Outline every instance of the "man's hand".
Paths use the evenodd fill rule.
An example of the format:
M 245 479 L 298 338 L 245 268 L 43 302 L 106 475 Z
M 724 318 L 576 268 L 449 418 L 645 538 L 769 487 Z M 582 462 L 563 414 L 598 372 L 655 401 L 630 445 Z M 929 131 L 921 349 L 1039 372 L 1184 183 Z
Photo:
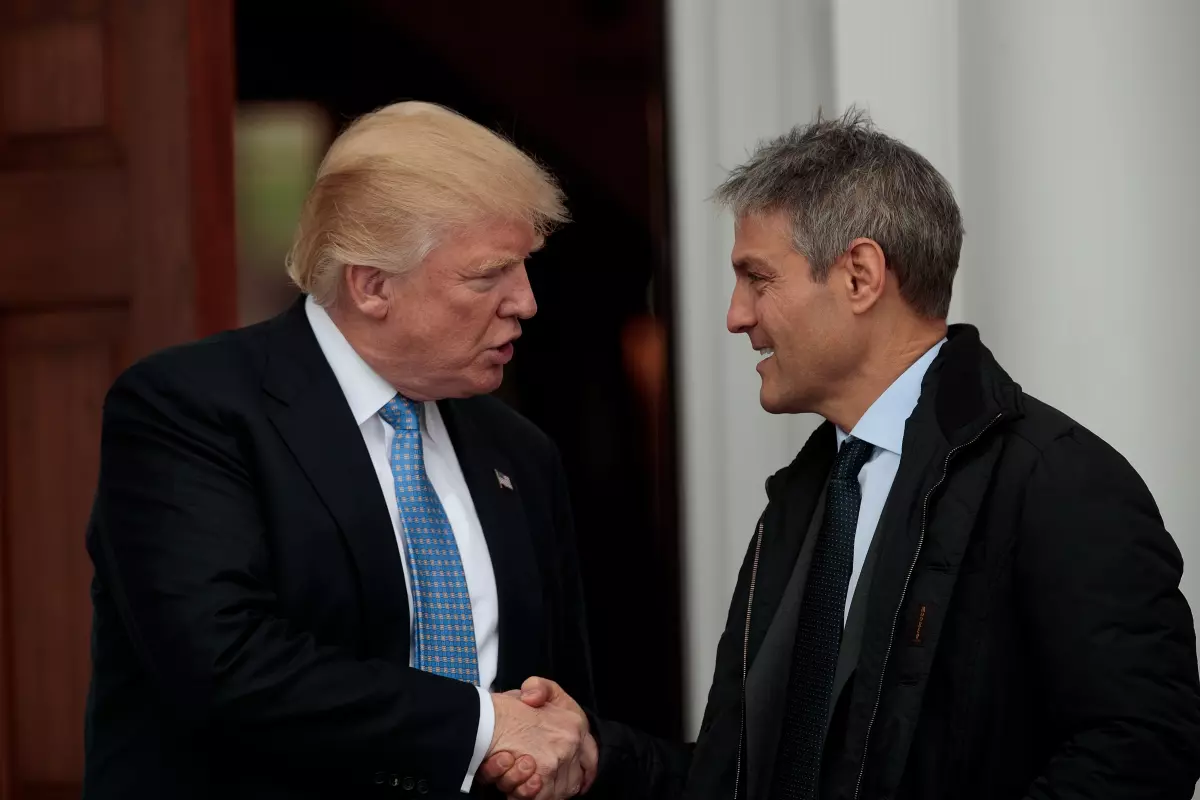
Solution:
M 479 778 L 485 782 L 495 782 L 500 790 L 513 797 L 541 800 L 561 800 L 575 795 L 583 788 L 585 777 L 581 760 L 586 754 L 585 743 L 591 740 L 586 717 L 571 700 L 574 709 L 551 702 L 558 686 L 549 682 L 555 689 L 534 689 L 529 695 L 529 700 L 542 700 L 537 708 L 514 693 L 492 695 L 496 716 L 496 726 L 488 759 L 480 770 Z
M 546 678 L 530 677 L 522 686 L 519 696 L 524 703 L 532 707 L 539 708 L 547 704 L 574 712 L 588 725 L 588 719 L 582 708 L 555 682 Z M 583 781 L 580 787 L 580 794 L 586 793 L 596 779 L 598 763 L 598 749 L 596 741 L 589 732 L 584 741 L 580 756 L 580 763 L 583 770 Z
M 495 747 L 480 769 L 480 779 L 485 782 L 494 783 L 499 790 L 511 798 L 526 800 L 565 796 L 586 793 L 595 780 L 598 761 L 598 750 L 595 740 L 587 731 L 587 717 L 575 701 L 554 681 L 535 677 L 526 680 L 520 691 L 510 691 L 504 695 L 518 700 L 531 708 L 543 708 L 547 706 L 569 712 L 583 722 L 584 737 L 578 758 L 581 773 L 577 781 L 573 775 L 566 783 L 566 795 L 542 792 L 549 784 L 540 776 L 535 759 L 528 756 L 517 758 L 511 753 Z M 553 788 L 559 789 L 557 782 Z

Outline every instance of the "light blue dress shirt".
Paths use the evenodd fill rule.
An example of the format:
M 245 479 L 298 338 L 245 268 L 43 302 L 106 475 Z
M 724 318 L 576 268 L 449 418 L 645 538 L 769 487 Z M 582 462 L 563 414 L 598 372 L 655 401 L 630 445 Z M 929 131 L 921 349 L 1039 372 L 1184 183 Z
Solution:
M 859 473 L 861 500 L 855 536 L 853 566 L 847 593 L 844 615 L 848 615 L 855 588 L 901 460 L 905 424 L 918 402 L 924 377 L 946 339 L 942 338 L 892 383 L 873 403 L 849 434 L 836 428 L 838 449 L 849 435 L 874 445 L 876 449 Z

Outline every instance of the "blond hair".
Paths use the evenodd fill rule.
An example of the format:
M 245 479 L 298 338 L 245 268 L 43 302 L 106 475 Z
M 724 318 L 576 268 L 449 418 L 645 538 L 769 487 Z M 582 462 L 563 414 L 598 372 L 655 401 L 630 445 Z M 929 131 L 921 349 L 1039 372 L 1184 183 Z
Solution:
M 298 287 L 324 306 L 336 300 L 345 265 L 363 265 L 398 274 L 416 267 L 447 233 L 492 219 L 529 222 L 541 238 L 568 219 L 561 190 L 546 170 L 504 138 L 447 108 L 427 103 L 402 101 L 358 118 L 335 140 L 320 165 L 314 185 L 306 199 L 287 264 L 288 274 Z

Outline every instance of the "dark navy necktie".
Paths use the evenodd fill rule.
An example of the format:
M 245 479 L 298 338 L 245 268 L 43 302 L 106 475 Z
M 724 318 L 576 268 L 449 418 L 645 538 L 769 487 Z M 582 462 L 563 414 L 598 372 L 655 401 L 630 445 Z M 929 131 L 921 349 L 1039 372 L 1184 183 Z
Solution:
M 827 721 L 840 646 L 848 587 L 853 563 L 854 543 L 861 497 L 858 474 L 874 450 L 874 446 L 849 436 L 843 443 L 834 461 L 827 487 L 824 515 L 808 573 L 800 610 L 787 691 L 785 716 L 777 753 L 770 797 L 781 800 L 812 800 L 818 797 L 818 782 Z

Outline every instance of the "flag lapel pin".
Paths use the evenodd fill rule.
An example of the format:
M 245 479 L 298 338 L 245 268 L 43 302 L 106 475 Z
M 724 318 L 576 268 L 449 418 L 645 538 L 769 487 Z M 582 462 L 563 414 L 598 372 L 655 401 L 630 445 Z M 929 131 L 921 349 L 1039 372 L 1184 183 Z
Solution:
M 498 470 L 494 470 L 499 486 L 504 489 L 512 491 L 514 487 L 510 478 L 505 474 Z

